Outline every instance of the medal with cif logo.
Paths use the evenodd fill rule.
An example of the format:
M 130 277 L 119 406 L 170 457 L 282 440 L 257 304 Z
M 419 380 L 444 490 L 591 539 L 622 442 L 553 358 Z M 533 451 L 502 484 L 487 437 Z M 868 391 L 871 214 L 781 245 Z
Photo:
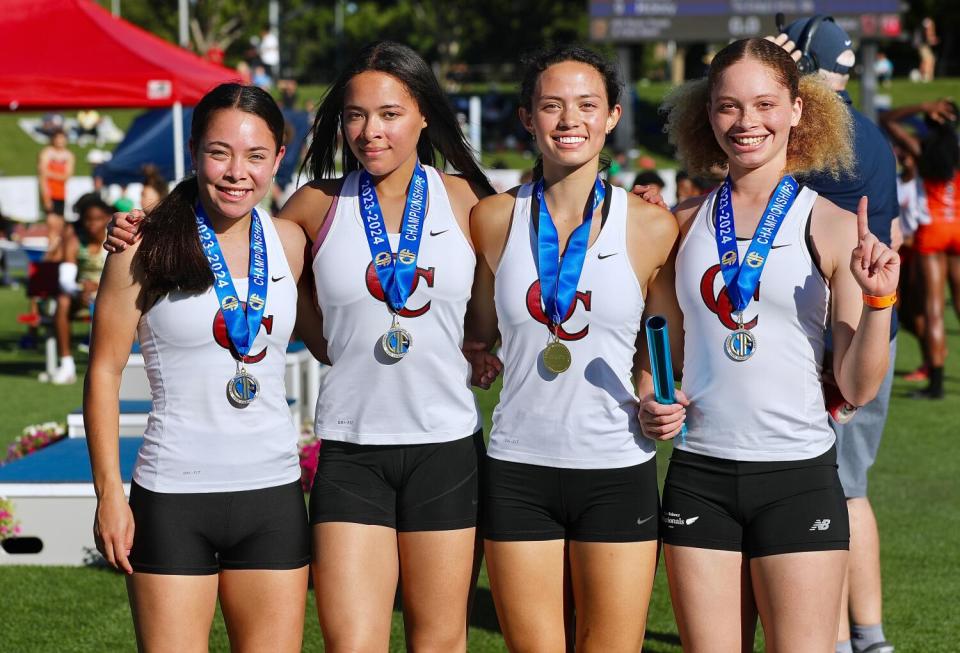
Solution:
M 398 317 L 394 315 L 393 321 L 390 329 L 381 337 L 381 346 L 384 352 L 393 359 L 401 359 L 407 354 L 412 343 L 412 335 L 405 329 L 399 326 Z
M 743 362 L 750 358 L 756 350 L 757 346 L 757 340 L 755 335 L 749 330 L 744 327 L 742 312 L 738 312 L 735 318 L 738 324 L 738 328 L 731 332 L 725 339 L 724 347 L 726 355 L 732 360 L 738 362 Z
M 798 194 L 799 186 L 791 176 L 785 176 L 779 183 L 767 205 L 745 254 L 743 265 L 740 265 L 732 202 L 732 185 L 728 176 L 716 195 L 716 226 L 715 233 L 721 270 L 728 295 L 734 308 L 733 316 L 738 326 L 725 337 L 724 350 L 727 357 L 736 362 L 744 362 L 753 356 L 757 349 L 757 337 L 752 331 L 744 327 L 743 312 L 758 288 L 761 275 L 776 236 Z
M 248 405 L 256 399 L 259 393 L 260 386 L 256 378 L 248 372 L 244 366 L 238 362 L 237 367 L 237 372 L 230 380 L 227 385 L 227 390 L 228 396 L 232 402 L 240 407 L 244 407 Z
M 560 341 L 558 334 L 559 326 L 567 315 L 574 300 L 586 256 L 593 214 L 605 199 L 606 190 L 599 176 L 595 180 L 593 191 L 585 206 L 583 220 L 573 231 L 569 237 L 565 252 L 561 255 L 558 232 L 551 216 L 544 193 L 544 179 L 540 179 L 532 190 L 539 207 L 537 217 L 537 262 L 544 313 L 550 322 L 551 338 L 539 356 L 543 365 L 552 374 L 560 374 L 568 370 L 572 362 L 572 356 L 568 347 Z
M 228 337 L 237 355 L 236 372 L 228 381 L 226 387 L 227 398 L 234 407 L 245 408 L 259 396 L 260 384 L 244 367 L 242 361 L 251 348 L 260 329 L 267 299 L 267 276 L 268 266 L 265 239 L 262 225 L 256 209 L 252 210 L 250 232 L 250 246 L 248 277 L 248 292 L 245 311 L 243 308 L 214 231 L 202 205 L 198 203 L 195 210 L 199 239 L 214 279 L 213 284 L 223 316 Z
M 425 171 L 418 161 L 415 166 L 407 195 L 401 227 L 400 242 L 395 261 L 391 250 L 383 216 L 372 178 L 365 170 L 360 171 L 359 190 L 359 202 L 363 225 L 370 249 L 375 271 L 384 294 L 384 299 L 393 315 L 391 326 L 380 340 L 380 347 L 388 357 L 398 360 L 406 356 L 412 344 L 412 334 L 399 325 L 398 313 L 403 309 L 412 289 L 415 278 L 418 255 L 427 208 L 428 181 Z

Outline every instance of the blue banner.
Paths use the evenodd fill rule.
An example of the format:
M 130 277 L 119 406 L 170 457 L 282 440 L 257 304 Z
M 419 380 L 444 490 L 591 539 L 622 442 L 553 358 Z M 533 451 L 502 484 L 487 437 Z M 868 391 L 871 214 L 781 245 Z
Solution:
M 248 287 L 246 311 L 243 310 L 224 256 L 220 247 L 213 228 L 202 206 L 199 202 L 195 211 L 198 231 L 202 248 L 214 277 L 214 286 L 224 318 L 229 338 L 242 358 L 249 352 L 260 329 L 267 298 L 267 284 L 268 262 L 263 228 L 257 210 L 253 209 L 251 218 Z
M 560 254 L 559 237 L 548 208 L 544 195 L 544 180 L 540 179 L 533 190 L 539 206 L 538 225 L 538 268 L 542 300 L 545 314 L 554 327 L 559 326 L 567 314 L 575 297 L 585 258 L 588 245 L 593 213 L 603 202 L 605 197 L 605 189 L 599 175 L 594 184 L 593 201 L 585 213 L 583 221 L 570 235 L 564 254 Z
M 397 255 L 395 261 L 390 246 L 386 226 L 371 175 L 365 170 L 360 171 L 359 188 L 359 203 L 364 226 L 376 273 L 388 304 L 395 314 L 403 308 L 409 296 L 416 274 L 416 267 L 423 230 L 423 224 L 427 209 L 428 183 L 425 171 L 418 161 L 415 166 L 404 209 Z
M 727 177 L 716 196 L 716 226 L 715 233 L 721 269 L 727 292 L 735 311 L 742 312 L 750 302 L 759 284 L 761 274 L 777 233 L 796 198 L 799 186 L 793 177 L 788 175 L 780 181 L 767 205 L 741 264 L 739 258 L 731 194 L 731 181 Z

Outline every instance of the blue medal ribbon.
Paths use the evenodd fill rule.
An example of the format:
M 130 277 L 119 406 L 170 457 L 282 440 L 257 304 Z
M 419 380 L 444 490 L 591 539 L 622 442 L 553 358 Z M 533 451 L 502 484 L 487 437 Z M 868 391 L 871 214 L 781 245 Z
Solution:
M 242 309 L 234 283 L 211 223 L 202 206 L 198 203 L 195 212 L 200 242 L 214 278 L 214 286 L 224 318 L 228 336 L 241 358 L 249 352 L 260 329 L 266 303 L 268 286 L 267 281 L 268 268 L 267 253 L 263 228 L 257 210 L 253 209 L 251 218 L 248 287 L 246 310 Z
M 742 266 L 739 260 L 733 209 L 731 181 L 728 176 L 717 194 L 715 234 L 721 270 L 728 294 L 735 311 L 742 313 L 751 300 L 758 286 L 762 272 L 777 233 L 797 196 L 799 185 L 793 177 L 788 175 L 781 179 L 766 207 L 745 255 Z
M 561 256 L 558 233 L 551 216 L 544 195 L 544 182 L 541 177 L 533 190 L 539 206 L 537 243 L 538 249 L 538 268 L 542 300 L 545 313 L 554 328 L 560 325 L 566 317 L 574 299 L 586 256 L 593 213 L 603 203 L 605 196 L 605 187 L 598 175 L 594 185 L 592 206 L 585 213 L 583 221 L 570 236 L 565 250 Z
M 398 251 L 395 259 L 391 249 L 385 223 L 371 175 L 365 170 L 360 171 L 359 188 L 359 202 L 361 215 L 375 270 L 388 304 L 394 313 L 402 310 L 409 296 L 416 274 L 416 267 L 423 230 L 423 224 L 427 209 L 428 183 L 426 173 L 418 161 L 415 166 L 407 195 L 402 221 Z

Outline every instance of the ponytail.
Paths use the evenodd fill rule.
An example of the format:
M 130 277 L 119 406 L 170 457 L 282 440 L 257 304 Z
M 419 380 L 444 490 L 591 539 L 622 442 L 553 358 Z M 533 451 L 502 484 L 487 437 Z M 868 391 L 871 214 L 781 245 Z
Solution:
M 198 201 L 198 183 L 195 175 L 185 179 L 154 207 L 148 219 L 142 223 L 142 241 L 136 255 L 138 266 L 142 275 L 141 285 L 147 297 L 160 297 L 174 291 L 200 294 L 212 286 L 213 278 L 199 241 L 195 218 L 195 207 Z

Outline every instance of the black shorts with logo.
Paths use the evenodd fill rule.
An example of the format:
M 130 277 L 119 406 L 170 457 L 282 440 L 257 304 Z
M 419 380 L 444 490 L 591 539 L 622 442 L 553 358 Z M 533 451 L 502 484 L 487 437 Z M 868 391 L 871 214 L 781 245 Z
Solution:
M 838 477 L 835 448 L 831 447 L 827 452 L 813 459 L 793 461 L 759 462 L 742 462 L 711 457 L 679 450 L 673 452 L 664 487 L 661 521 L 661 534 L 665 544 L 742 552 L 749 557 L 808 551 L 849 549 L 849 526 L 845 497 Z
M 328 440 L 323 440 L 310 499 L 310 523 L 345 522 L 386 526 L 402 532 L 451 530 L 476 527 L 478 518 L 479 482 L 478 466 L 485 452 L 482 432 L 450 442 L 404 445 L 364 445 Z
M 299 481 L 279 486 L 253 490 L 205 493 L 157 493 L 131 483 L 130 504 L 135 522 L 134 541 L 129 560 L 135 572 L 178 575 L 211 575 L 223 570 L 244 569 L 284 570 L 301 568 L 310 562 L 310 541 L 304 497 Z
M 497 541 L 539 541 L 565 539 L 587 542 L 632 542 L 656 540 L 658 536 L 659 501 L 655 458 L 634 466 L 606 469 L 568 469 L 505 461 L 488 457 L 484 466 L 483 534 L 486 539 Z

